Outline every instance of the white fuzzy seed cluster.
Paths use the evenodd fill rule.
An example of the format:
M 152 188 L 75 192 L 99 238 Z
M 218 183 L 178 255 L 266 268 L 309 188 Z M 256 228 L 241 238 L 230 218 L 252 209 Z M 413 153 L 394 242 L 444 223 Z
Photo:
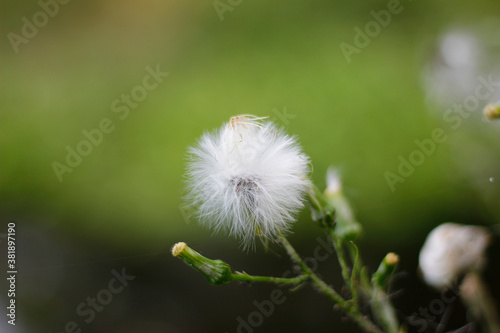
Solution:
M 426 283 L 438 289 L 446 287 L 455 282 L 461 275 L 473 270 L 481 270 L 485 264 L 485 258 L 484 253 L 489 243 L 490 235 L 486 229 L 479 226 L 463 225 L 452 223 L 445 223 L 433 229 L 427 238 L 420 252 L 419 259 L 419 263 L 424 279 Z
M 186 198 L 189 205 L 195 209 L 197 218 L 216 232 L 224 231 L 242 240 L 245 247 L 253 245 L 256 233 L 274 240 L 278 233 L 287 231 L 295 220 L 295 216 L 302 207 L 305 192 L 310 185 L 309 174 L 309 158 L 303 154 L 296 138 L 286 134 L 270 121 L 250 115 L 234 116 L 216 132 L 204 134 L 196 146 L 190 149 L 190 160 L 187 167 L 187 185 L 188 194 Z

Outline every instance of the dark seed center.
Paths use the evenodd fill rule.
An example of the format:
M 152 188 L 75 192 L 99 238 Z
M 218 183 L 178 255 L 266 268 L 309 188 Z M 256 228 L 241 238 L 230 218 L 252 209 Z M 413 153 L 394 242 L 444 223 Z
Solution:
M 254 209 L 256 204 L 255 199 L 258 189 L 257 179 L 251 177 L 247 178 L 236 177 L 229 180 L 229 184 L 235 188 L 236 194 L 240 196 L 242 200 L 244 200 L 250 209 Z

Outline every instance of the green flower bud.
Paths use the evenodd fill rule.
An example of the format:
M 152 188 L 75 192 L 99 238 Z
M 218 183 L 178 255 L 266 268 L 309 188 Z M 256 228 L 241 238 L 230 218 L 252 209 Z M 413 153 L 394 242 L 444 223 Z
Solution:
M 321 192 L 317 187 L 313 185 L 307 193 L 309 206 L 312 216 L 312 220 L 318 223 L 323 226 L 329 226 L 333 225 L 333 218 L 335 211 L 334 207 L 326 201 L 324 196 Z
M 380 264 L 378 269 L 372 276 L 372 281 L 373 285 L 378 287 L 385 288 L 388 284 L 391 278 L 396 266 L 399 261 L 399 256 L 391 252 L 386 255 Z
M 335 208 L 335 225 L 334 230 L 336 234 L 341 240 L 350 241 L 354 241 L 358 238 L 362 231 L 362 227 L 355 217 L 353 211 L 349 202 L 343 193 L 340 178 L 337 171 L 331 168 L 327 172 L 327 189 L 325 190 L 324 197 L 327 203 L 327 206 Z
M 488 120 L 492 120 L 500 118 L 500 106 L 499 106 L 492 104 L 488 104 L 484 109 L 483 113 Z
M 190 248 L 183 242 L 179 242 L 174 245 L 172 249 L 172 254 L 174 257 L 178 257 L 205 276 L 211 285 L 221 285 L 232 281 L 232 272 L 229 265 L 221 260 L 213 260 L 207 258 Z

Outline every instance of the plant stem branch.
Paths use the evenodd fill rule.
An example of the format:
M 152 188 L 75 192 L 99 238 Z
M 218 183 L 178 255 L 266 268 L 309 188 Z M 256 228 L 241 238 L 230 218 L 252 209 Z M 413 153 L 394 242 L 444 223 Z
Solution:
M 498 312 L 494 301 L 489 291 L 482 278 L 478 272 L 473 271 L 467 274 L 461 284 L 460 289 L 460 295 L 466 305 L 472 313 L 475 318 L 484 324 L 486 332 L 491 333 L 496 332 L 500 332 L 500 321 L 498 317 Z
M 331 228 L 330 226 L 329 231 L 333 246 L 337 254 L 337 256 L 341 269 L 342 276 L 345 283 L 349 288 L 352 294 L 352 291 L 350 281 L 349 271 L 345 258 L 342 245 L 342 241 L 337 237 L 332 226 Z
M 305 263 L 293 247 L 283 235 L 279 234 L 282 244 L 290 257 L 301 269 L 304 275 L 307 275 L 315 286 L 323 293 L 331 299 L 354 321 L 368 332 L 373 333 L 383 333 L 378 327 L 362 315 L 356 308 L 352 308 L 332 287 L 328 285 L 311 270 Z
M 280 239 L 285 249 L 290 257 L 301 269 L 304 274 L 308 276 L 311 280 L 322 292 L 328 296 L 337 304 L 342 307 L 344 307 L 345 301 L 334 289 L 329 286 L 314 273 L 305 263 L 285 237 L 280 233 Z
M 293 278 L 285 278 L 266 276 L 253 276 L 248 274 L 244 272 L 237 272 L 231 275 L 231 281 L 238 281 L 261 282 L 266 282 L 280 284 L 298 284 L 303 282 L 310 278 L 308 275 L 303 275 Z

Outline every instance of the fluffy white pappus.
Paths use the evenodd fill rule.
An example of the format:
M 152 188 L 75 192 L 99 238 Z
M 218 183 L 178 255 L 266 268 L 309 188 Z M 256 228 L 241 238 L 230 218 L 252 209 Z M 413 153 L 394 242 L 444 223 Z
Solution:
M 264 236 L 272 240 L 281 232 L 285 232 L 289 230 L 303 204 L 305 193 L 311 183 L 308 177 L 310 161 L 297 142 L 296 137 L 287 135 L 272 122 L 250 115 L 234 116 L 217 131 L 204 134 L 195 147 L 189 148 L 190 160 L 187 167 L 187 203 L 195 210 L 195 215 L 201 223 L 207 225 L 216 232 L 224 231 L 240 239 L 246 248 L 253 246 L 256 234 Z
M 464 225 L 452 223 L 444 223 L 435 228 L 429 234 L 420 252 L 419 259 L 419 265 L 426 283 L 438 289 L 442 289 L 451 285 L 462 275 L 472 270 L 481 270 L 485 264 L 485 252 L 490 240 L 490 235 L 486 228 L 478 226 Z

